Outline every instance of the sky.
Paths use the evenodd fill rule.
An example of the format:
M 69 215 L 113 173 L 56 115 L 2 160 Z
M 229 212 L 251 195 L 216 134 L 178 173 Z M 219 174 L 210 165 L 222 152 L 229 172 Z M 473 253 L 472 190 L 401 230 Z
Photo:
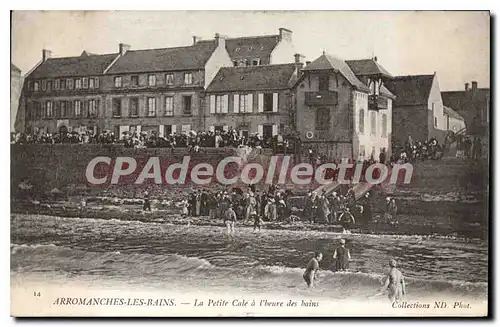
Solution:
M 11 61 L 26 74 L 41 58 L 42 49 L 50 49 L 53 57 L 79 56 L 83 50 L 94 53 L 117 53 L 119 43 L 129 44 L 134 49 L 143 49 L 190 45 L 194 35 L 210 40 L 218 33 L 231 37 L 278 34 L 278 28 L 284 27 L 293 31 L 293 44 L 298 53 L 305 55 L 307 60 L 312 61 L 324 52 L 342 59 L 347 60 L 377 57 L 379 63 L 393 75 L 437 74 L 441 90 L 463 90 L 465 82 L 478 81 L 478 87 L 490 87 L 490 26 L 489 13 L 465 11 L 458 12 L 390 11 L 276 11 L 272 12 L 236 11 L 77 11 L 16 11 L 12 14 L 11 45 Z

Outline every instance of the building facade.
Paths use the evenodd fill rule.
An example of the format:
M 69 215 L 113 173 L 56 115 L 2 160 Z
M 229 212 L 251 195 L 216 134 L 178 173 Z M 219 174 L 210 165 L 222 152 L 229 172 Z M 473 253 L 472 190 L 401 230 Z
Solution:
M 13 64 L 11 62 L 10 81 L 10 126 L 11 132 L 15 132 L 24 130 L 24 110 L 19 111 L 20 100 L 23 82 L 23 78 L 21 74 L 21 70 Z
M 209 104 L 205 91 L 221 67 L 260 66 L 285 62 L 293 63 L 292 31 L 281 27 L 277 35 L 234 38 L 227 39 L 217 33 L 213 40 L 201 40 L 193 36 L 193 44 L 189 46 L 159 49 L 139 50 L 131 50 L 129 45 L 120 44 L 117 53 L 100 55 L 91 54 L 84 51 L 79 57 L 51 58 L 51 51 L 42 50 L 42 59 L 27 75 L 27 83 L 23 90 L 22 111 L 25 115 L 26 126 L 25 132 L 46 132 L 51 133 L 69 131 L 96 133 L 103 130 L 110 130 L 121 137 L 126 131 L 155 131 L 164 135 L 182 131 L 206 129 L 205 110 Z
M 455 110 L 463 117 L 467 126 L 467 130 L 469 134 L 482 137 L 486 141 L 489 137 L 490 112 L 491 106 L 491 97 L 489 88 L 478 88 L 478 83 L 474 81 L 470 84 L 465 82 L 465 87 L 463 91 L 452 91 L 442 92 L 443 104 Z
M 274 65 L 265 65 L 259 66 L 222 68 L 207 89 L 206 94 L 206 103 L 204 124 L 208 130 L 226 130 L 233 128 L 239 130 L 241 135 L 247 136 L 252 133 L 258 133 L 266 138 L 279 134 L 287 134 L 291 131 L 290 127 L 294 118 L 291 115 L 295 95 L 293 88 L 301 68 L 300 55 L 296 55 L 297 63 Z
M 463 132 L 466 128 L 466 126 L 464 118 L 459 114 L 451 108 L 444 106 L 443 105 L 443 110 L 445 122 L 445 128 L 447 131 L 451 131 L 455 133 Z
M 332 159 L 347 158 L 367 158 L 372 157 L 377 160 L 381 151 L 390 152 L 391 137 L 390 122 L 393 95 L 386 90 L 381 79 L 374 76 L 367 77 L 366 82 L 370 79 L 374 82 L 366 84 L 361 81 L 345 61 L 331 56 L 324 54 L 306 66 L 296 85 L 296 128 L 300 135 L 303 147 L 314 149 Z
M 388 88 L 396 97 L 393 107 L 393 122 L 392 126 L 394 143 L 398 145 L 404 145 L 410 135 L 414 141 L 425 141 L 432 138 L 436 138 L 441 144 L 444 140 L 447 129 L 440 89 L 436 72 L 431 75 L 398 76 L 386 84 Z

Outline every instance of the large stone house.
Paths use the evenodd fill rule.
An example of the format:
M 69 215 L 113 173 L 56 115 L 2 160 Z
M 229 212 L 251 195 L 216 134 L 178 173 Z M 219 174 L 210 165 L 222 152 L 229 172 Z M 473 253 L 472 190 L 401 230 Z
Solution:
M 295 112 L 296 128 L 300 135 L 303 148 L 315 150 L 331 159 L 350 158 L 367 158 L 372 157 L 378 161 L 380 152 L 384 151 L 390 154 L 391 134 L 392 99 L 395 97 L 384 86 L 386 75 L 390 76 L 376 61 L 377 71 L 371 71 L 370 60 L 347 62 L 324 53 L 306 66 L 296 85 L 296 105 Z
M 443 103 L 436 73 L 428 75 L 397 76 L 387 83 L 387 87 L 396 97 L 393 107 L 392 131 L 393 141 L 396 145 L 403 146 L 410 135 L 414 141 L 425 141 L 435 137 L 441 144 L 444 140 L 447 129 L 443 108 Z

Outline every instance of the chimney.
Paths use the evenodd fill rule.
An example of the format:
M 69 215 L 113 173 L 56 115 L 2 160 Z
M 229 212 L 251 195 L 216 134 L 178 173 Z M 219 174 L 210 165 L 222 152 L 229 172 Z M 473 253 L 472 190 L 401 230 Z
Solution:
M 472 87 L 471 87 L 473 94 L 477 89 L 477 81 L 472 81 L 471 83 Z
M 193 41 L 193 45 L 196 45 L 202 38 L 198 36 L 194 36 L 192 37 Z
M 465 83 L 465 91 L 468 91 L 469 89 L 469 83 Z
M 292 41 L 292 36 L 293 32 L 291 30 L 284 28 L 279 28 L 279 39 L 280 41 L 284 40 L 290 42 Z
M 311 62 L 312 61 L 307 61 L 305 63 L 307 67 Z
M 52 52 L 49 50 L 43 49 L 42 52 L 42 61 L 46 61 L 47 59 L 51 58 L 51 56 Z
M 298 54 L 298 53 L 294 55 L 296 65 L 298 63 L 303 63 L 303 59 L 306 57 L 304 55 L 300 54 Z
M 303 67 L 304 66 L 303 59 L 306 57 L 303 55 L 298 53 L 294 55 L 295 60 L 295 64 L 297 71 L 300 71 Z
M 376 63 L 378 59 L 377 56 L 374 56 L 373 59 Z
M 217 47 L 222 46 L 226 47 L 225 46 L 225 37 L 221 35 L 218 33 L 216 33 L 215 36 L 215 43 Z
M 124 44 L 125 43 L 120 43 L 119 46 L 119 54 L 123 56 L 129 49 L 130 51 L 130 45 Z

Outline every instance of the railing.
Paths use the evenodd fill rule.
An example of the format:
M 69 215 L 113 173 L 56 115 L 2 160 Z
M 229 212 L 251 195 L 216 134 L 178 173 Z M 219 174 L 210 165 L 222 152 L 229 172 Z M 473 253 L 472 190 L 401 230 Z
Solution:
M 338 96 L 337 92 L 331 91 L 318 91 L 316 92 L 305 92 L 305 104 L 308 105 L 337 105 L 338 103 Z

